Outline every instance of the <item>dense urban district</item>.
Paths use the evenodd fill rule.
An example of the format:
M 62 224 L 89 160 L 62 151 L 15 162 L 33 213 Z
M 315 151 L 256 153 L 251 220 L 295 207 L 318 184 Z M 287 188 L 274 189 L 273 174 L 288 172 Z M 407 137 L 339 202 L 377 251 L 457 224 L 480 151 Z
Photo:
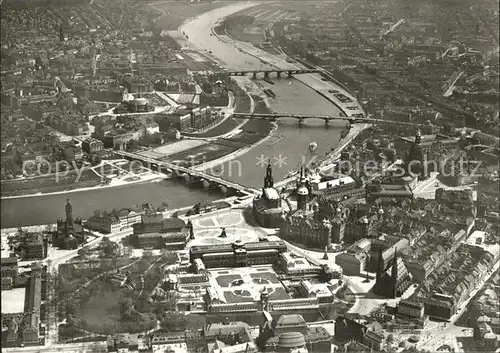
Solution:
M 405 1 L 401 0 L 273 1 L 3 0 L 1 9 L 1 192 L 2 199 L 1 264 L 2 351 L 9 352 L 297 353 L 364 352 L 500 352 L 499 268 L 499 7 L 496 1 L 443 0 Z M 123 198 L 128 189 L 154 184 L 164 201 L 129 198 L 107 209 L 103 200 Z M 46 224 L 32 225 L 38 214 L 60 214 Z M 196 199 L 191 206 L 180 207 L 183 198 Z M 15 228 L 7 218 L 13 209 L 17 222 Z M 178 182 L 185 197 L 172 192 Z M 91 195 L 88 202 L 77 201 L 82 194 Z

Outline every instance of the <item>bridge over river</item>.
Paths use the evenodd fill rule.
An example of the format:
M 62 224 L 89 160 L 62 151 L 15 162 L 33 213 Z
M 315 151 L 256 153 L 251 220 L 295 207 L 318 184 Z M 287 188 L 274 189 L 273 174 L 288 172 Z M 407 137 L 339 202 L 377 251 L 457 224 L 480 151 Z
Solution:
M 421 127 L 422 124 L 407 122 L 377 119 L 366 117 L 362 115 L 356 116 L 335 116 L 323 115 L 301 114 L 279 113 L 233 113 L 233 117 L 248 119 L 262 119 L 272 121 L 276 121 L 281 118 L 290 118 L 297 119 L 300 127 L 306 119 L 317 119 L 324 120 L 326 126 L 331 121 L 337 120 L 346 121 L 350 123 L 363 123 L 380 124 L 385 123 L 399 125 Z
M 189 185 L 196 182 L 201 182 L 205 188 L 216 186 L 220 188 L 223 194 L 224 194 L 231 190 L 248 195 L 259 195 L 260 191 L 252 188 L 246 187 L 240 184 L 229 181 L 202 171 L 198 171 L 190 168 L 181 166 L 176 164 L 162 161 L 140 155 L 140 154 L 123 151 L 115 151 L 116 154 L 121 156 L 128 160 L 136 160 L 141 162 L 145 165 L 152 169 L 155 168 L 164 173 L 170 175 L 184 178 Z
M 294 75 L 303 74 L 319 73 L 322 71 L 318 69 L 281 69 L 275 68 L 277 69 L 267 69 L 245 70 L 226 70 L 219 73 L 224 74 L 231 76 L 245 76 L 251 74 L 255 80 L 259 74 L 264 74 L 264 78 L 269 78 L 270 74 L 276 74 L 279 79 L 282 74 L 287 74 L 289 78 Z

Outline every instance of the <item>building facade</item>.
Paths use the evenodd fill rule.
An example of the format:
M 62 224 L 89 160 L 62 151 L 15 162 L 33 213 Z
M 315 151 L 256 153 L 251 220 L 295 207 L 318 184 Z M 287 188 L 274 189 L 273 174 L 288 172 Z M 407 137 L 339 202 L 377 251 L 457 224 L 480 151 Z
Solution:
M 102 141 L 94 138 L 88 138 L 82 142 L 82 149 L 89 154 L 92 154 L 102 152 L 104 149 L 104 145 Z
M 376 276 L 376 282 L 374 288 L 374 292 L 378 295 L 389 298 L 396 298 L 401 296 L 412 284 L 412 278 L 405 265 L 402 259 L 397 256 L 397 251 L 394 255 L 390 269 L 385 267 L 385 263 L 381 250 L 379 260 L 379 267 Z
M 190 231 L 188 226 L 183 220 L 176 218 L 170 218 L 148 221 L 148 217 L 143 215 L 141 222 L 133 224 L 133 233 L 131 236 L 131 242 L 135 247 L 140 248 L 160 249 L 164 248 L 177 249 L 183 249 L 190 238 Z
M 424 304 L 421 302 L 419 302 L 411 300 L 403 299 L 398 303 L 397 308 L 397 312 L 398 314 L 419 319 L 423 317 L 424 313 Z
M 264 179 L 264 184 L 261 196 L 254 199 L 253 204 L 253 214 L 255 219 L 260 226 L 267 228 L 279 228 L 282 222 L 281 217 L 283 213 L 282 204 L 282 200 L 278 192 L 274 187 L 274 180 L 272 174 L 272 168 L 270 163 L 266 170 L 266 175 Z
M 122 209 L 115 212 L 107 213 L 103 213 L 95 214 L 88 219 L 85 224 L 89 229 L 103 233 L 107 234 L 117 232 L 141 222 L 144 211 L 141 211 L 129 209 Z
M 283 241 L 271 242 L 273 241 L 245 243 L 241 241 L 236 241 L 232 244 L 199 246 L 194 246 L 190 248 L 190 260 L 193 264 L 196 259 L 201 259 L 206 268 L 225 267 L 246 267 L 255 265 L 274 264 L 278 263 L 280 254 L 287 251 L 287 246 Z

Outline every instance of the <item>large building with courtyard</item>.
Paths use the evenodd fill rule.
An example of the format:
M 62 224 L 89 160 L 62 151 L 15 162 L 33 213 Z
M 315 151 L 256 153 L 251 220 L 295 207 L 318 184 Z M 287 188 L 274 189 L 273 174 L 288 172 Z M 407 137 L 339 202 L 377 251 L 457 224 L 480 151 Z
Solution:
M 405 162 L 407 171 L 412 174 L 419 177 L 420 179 L 424 179 L 428 177 L 430 172 L 436 171 L 436 163 L 444 161 L 458 150 L 458 139 L 451 138 L 447 136 L 438 134 L 428 135 L 422 135 L 419 130 L 414 138 L 408 137 L 401 137 L 399 142 L 402 146 L 400 148 L 406 155 Z
M 43 293 L 43 288 L 44 282 L 42 278 L 43 268 L 39 265 L 35 263 L 32 267 L 26 288 L 17 288 L 7 291 L 2 290 L 2 326 L 7 327 L 6 331 L 2 333 L 2 347 L 25 346 L 40 345 L 42 314 L 41 316 Z
M 271 241 L 253 242 L 245 243 L 238 240 L 231 244 L 194 246 L 190 248 L 190 261 L 194 264 L 196 259 L 201 259 L 206 269 L 207 268 L 234 267 L 245 267 L 257 265 L 273 265 L 278 262 L 280 254 L 287 251 L 287 245 L 282 241 Z

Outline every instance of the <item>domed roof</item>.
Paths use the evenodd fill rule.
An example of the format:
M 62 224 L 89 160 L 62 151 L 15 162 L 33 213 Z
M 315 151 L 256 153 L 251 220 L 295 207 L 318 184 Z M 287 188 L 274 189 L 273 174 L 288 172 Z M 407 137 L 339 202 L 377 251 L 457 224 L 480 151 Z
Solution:
M 297 190 L 297 194 L 303 196 L 308 195 L 309 193 L 309 192 L 307 188 L 308 187 L 302 186 Z
M 279 336 L 278 346 L 282 348 L 293 348 L 305 346 L 305 340 L 304 335 L 298 332 L 285 332 Z

